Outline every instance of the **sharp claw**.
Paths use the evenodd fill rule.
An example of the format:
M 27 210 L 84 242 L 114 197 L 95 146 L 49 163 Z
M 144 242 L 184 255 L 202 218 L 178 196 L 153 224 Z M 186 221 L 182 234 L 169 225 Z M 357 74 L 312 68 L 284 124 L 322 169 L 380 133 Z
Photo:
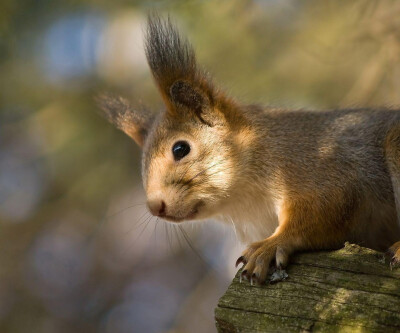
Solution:
M 248 279 L 247 274 L 247 270 L 243 270 L 240 276 L 241 279 L 244 278 L 247 280 Z
M 397 267 L 400 262 L 396 257 L 393 257 L 390 262 L 390 268 L 392 272 L 392 269 Z
M 237 260 L 235 266 L 236 268 L 239 264 L 243 263 L 241 264 L 245 264 L 245 261 L 244 256 L 240 256 Z
M 253 273 L 250 278 L 250 283 L 252 287 L 254 283 L 254 280 L 253 280 L 255 277 L 255 273 Z
M 258 284 L 258 279 L 255 273 L 253 273 L 251 277 L 251 285 L 253 285 L 253 283 L 256 284 Z

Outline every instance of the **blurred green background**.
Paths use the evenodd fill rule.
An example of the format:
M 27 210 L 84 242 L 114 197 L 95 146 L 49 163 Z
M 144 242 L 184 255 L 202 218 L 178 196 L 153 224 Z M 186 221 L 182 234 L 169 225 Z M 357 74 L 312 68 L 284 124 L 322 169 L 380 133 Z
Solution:
M 109 90 L 129 97 L 136 106 L 142 103 L 159 110 L 162 105 L 146 64 L 142 43 L 142 32 L 147 12 L 152 10 L 171 15 L 196 48 L 200 63 L 210 71 L 218 84 L 239 100 L 287 107 L 320 109 L 349 106 L 400 105 L 400 3 L 395 1 L 263 1 L 259 0 L 183 1 L 2 0 L 0 6 L 0 332 L 214 332 L 213 308 L 234 275 L 234 262 L 242 247 L 235 239 L 233 231 L 213 222 L 187 224 L 180 228 L 152 218 L 146 213 L 145 200 L 140 177 L 140 151 L 131 140 L 98 116 L 93 97 L 97 92 Z

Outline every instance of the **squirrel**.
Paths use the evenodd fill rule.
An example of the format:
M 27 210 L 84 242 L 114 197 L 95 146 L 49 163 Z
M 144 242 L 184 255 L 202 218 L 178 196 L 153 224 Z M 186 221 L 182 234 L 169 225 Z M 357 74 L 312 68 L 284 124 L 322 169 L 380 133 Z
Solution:
M 235 264 L 244 264 L 240 277 L 261 284 L 265 282 L 271 266 L 282 268 L 286 266 L 290 255 L 297 251 L 331 250 L 342 247 L 346 240 L 377 250 L 388 250 L 392 266 L 400 263 L 400 110 L 384 108 L 378 109 L 345 109 L 318 111 L 281 109 L 254 105 L 242 105 L 214 85 L 208 73 L 197 64 L 194 49 L 185 37 L 181 36 L 169 17 L 165 19 L 152 13 L 148 18 L 145 40 L 145 52 L 152 75 L 165 104 L 165 110 L 157 113 L 135 108 L 124 98 L 104 95 L 98 98 L 100 106 L 109 121 L 128 135 L 142 148 L 142 176 L 149 210 L 153 215 L 175 223 L 212 218 L 234 224 L 238 237 L 249 246 Z

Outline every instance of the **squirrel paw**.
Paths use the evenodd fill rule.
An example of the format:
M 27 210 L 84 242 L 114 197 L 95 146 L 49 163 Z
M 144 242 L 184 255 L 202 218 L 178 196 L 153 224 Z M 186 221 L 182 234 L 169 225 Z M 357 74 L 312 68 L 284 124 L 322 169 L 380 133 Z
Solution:
M 243 279 L 250 281 L 251 284 L 263 284 L 266 280 L 271 264 L 275 263 L 276 266 L 279 270 L 287 264 L 289 253 L 281 246 L 269 239 L 267 239 L 262 241 L 251 244 L 243 254 L 243 255 L 236 260 L 236 267 L 240 264 L 244 264 L 240 277 L 240 281 Z
M 391 270 L 393 267 L 400 267 L 400 241 L 392 245 L 387 252 L 388 256 L 390 256 L 390 266 Z

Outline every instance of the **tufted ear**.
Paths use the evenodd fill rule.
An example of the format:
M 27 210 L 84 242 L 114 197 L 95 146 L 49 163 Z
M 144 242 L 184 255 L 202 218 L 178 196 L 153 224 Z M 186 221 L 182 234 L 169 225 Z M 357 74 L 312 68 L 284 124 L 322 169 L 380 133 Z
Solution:
M 209 125 L 213 123 L 212 119 L 216 114 L 212 115 L 209 111 L 215 106 L 224 102 L 225 98 L 222 93 L 218 92 L 214 87 L 211 80 L 205 72 L 197 66 L 196 58 L 194 50 L 186 38 L 182 37 L 169 18 L 165 20 L 161 19 L 157 14 L 149 15 L 145 41 L 145 50 L 149 66 L 167 107 L 167 112 L 176 113 L 176 106 L 184 106 L 195 113 L 198 118 L 203 122 Z
M 95 98 L 98 105 L 103 111 L 102 115 L 111 123 L 116 127 L 121 130 L 133 139 L 141 148 L 149 131 L 155 117 L 155 115 L 147 110 L 142 108 L 140 109 L 134 109 L 126 99 L 121 97 L 117 97 L 105 94 L 101 94 Z
M 172 100 L 175 104 L 182 105 L 189 108 L 193 110 L 198 114 L 200 114 L 202 110 L 209 105 L 209 102 L 204 94 L 189 83 L 181 80 L 178 80 L 171 86 L 170 91 L 170 95 Z
M 195 87 L 190 83 L 182 80 L 178 80 L 171 85 L 170 92 L 170 96 L 173 104 L 183 106 L 193 111 L 196 115 L 202 122 L 212 126 L 212 125 L 207 118 L 205 112 L 210 106 L 210 101 L 208 97 L 199 89 Z

